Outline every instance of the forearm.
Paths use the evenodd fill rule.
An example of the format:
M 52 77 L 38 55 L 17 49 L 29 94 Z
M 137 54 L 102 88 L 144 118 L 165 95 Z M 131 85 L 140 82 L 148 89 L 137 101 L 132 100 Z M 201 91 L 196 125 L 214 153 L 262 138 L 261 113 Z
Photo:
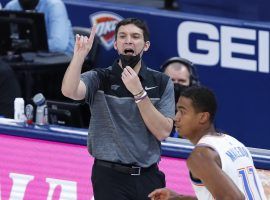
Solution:
M 152 103 L 148 97 L 146 97 L 146 98 L 139 102 L 137 104 L 142 117 L 147 127 L 156 138 L 161 141 L 168 137 L 169 136 L 173 126 L 173 120 L 171 119 L 169 119 L 164 116 L 154 107 Z
M 63 95 L 72 99 L 77 100 L 81 99 L 82 98 L 78 98 L 77 95 L 76 96 L 80 81 L 80 76 L 82 67 L 84 60 L 84 59 L 79 57 L 74 56 L 72 60 L 65 73 L 62 83 L 62 88 L 61 88 Z
M 169 200 L 197 200 L 197 198 L 195 197 L 190 196 L 186 196 L 178 195 L 179 196 L 170 197 Z
M 197 198 L 193 196 L 189 196 L 181 195 L 171 190 L 170 191 L 170 195 L 169 200 L 197 200 Z

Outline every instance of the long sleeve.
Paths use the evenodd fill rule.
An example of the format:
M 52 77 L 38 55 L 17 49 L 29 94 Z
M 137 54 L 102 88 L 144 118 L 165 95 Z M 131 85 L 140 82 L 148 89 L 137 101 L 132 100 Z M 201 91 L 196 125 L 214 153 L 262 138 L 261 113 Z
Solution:
M 22 10 L 22 8 L 21 8 L 19 3 L 18 0 L 13 0 L 9 2 L 5 5 L 4 9 L 7 10 Z
M 47 30 L 49 49 L 52 52 L 67 52 L 70 54 L 73 52 L 74 40 L 73 32 L 72 31 L 71 26 L 64 3 L 60 1 L 56 1 L 52 4 L 48 5 L 46 13 L 47 13 L 47 21 L 46 19 Z

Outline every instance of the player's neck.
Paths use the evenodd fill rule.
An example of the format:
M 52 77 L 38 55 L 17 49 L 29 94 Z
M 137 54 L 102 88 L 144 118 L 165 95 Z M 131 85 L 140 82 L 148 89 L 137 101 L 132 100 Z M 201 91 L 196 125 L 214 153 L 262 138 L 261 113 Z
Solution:
M 202 128 L 200 130 L 199 129 L 197 133 L 193 135 L 194 137 L 189 139 L 195 146 L 203 136 L 208 135 L 218 135 L 218 134 L 215 129 L 213 125 L 211 123 L 209 126 Z

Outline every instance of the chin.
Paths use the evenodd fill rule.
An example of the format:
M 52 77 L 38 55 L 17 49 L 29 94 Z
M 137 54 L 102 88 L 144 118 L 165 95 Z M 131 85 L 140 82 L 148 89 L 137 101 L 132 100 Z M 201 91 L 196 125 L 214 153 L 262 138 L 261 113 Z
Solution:
M 180 128 L 175 127 L 175 129 L 179 134 L 181 132 Z
M 186 135 L 184 131 L 180 132 L 182 131 L 178 129 L 178 132 L 180 136 L 186 139 L 187 139 L 187 135 L 188 137 L 187 133 Z

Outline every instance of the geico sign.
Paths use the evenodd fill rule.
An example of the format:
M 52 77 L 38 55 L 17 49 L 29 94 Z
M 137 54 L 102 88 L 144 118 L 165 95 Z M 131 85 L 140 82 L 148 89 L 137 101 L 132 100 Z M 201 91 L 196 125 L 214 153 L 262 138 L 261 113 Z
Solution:
M 222 25 L 218 28 L 212 24 L 192 21 L 184 21 L 179 25 L 177 33 L 178 43 L 178 52 L 180 56 L 191 60 L 195 63 L 207 66 L 216 66 L 220 60 L 220 67 L 252 71 L 257 71 L 265 73 L 269 73 L 269 31 L 229 26 Z M 195 45 L 195 52 L 191 47 L 191 43 Z

